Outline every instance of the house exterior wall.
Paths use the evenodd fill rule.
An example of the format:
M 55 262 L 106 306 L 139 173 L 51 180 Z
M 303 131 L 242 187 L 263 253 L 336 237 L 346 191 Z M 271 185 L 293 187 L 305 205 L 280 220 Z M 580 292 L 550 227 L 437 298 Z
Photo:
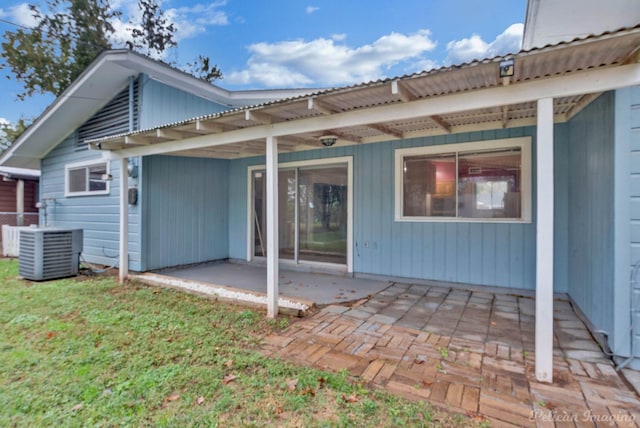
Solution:
M 608 92 L 599 97 L 569 122 L 569 181 L 568 204 L 569 231 L 568 262 L 568 292 L 570 296 L 590 321 L 595 329 L 613 332 L 614 290 L 614 174 L 614 93 Z
M 389 276 L 426 279 L 527 289 L 535 289 L 535 223 L 529 223 L 399 222 L 394 221 L 394 150 L 400 148 L 447 144 L 528 136 L 532 136 L 532 149 L 535 154 L 535 127 L 527 127 L 412 139 L 399 141 L 339 147 L 283 154 L 279 156 L 280 163 L 332 157 L 352 156 L 354 168 L 354 272 Z M 232 160 L 229 167 L 230 178 L 229 233 L 230 238 L 229 258 L 245 259 L 247 252 L 247 167 L 264 163 L 264 157 Z M 566 273 L 557 276 L 556 291 L 566 291 Z M 560 223 L 566 222 L 566 213 L 560 204 L 556 216 Z M 560 189 L 566 189 L 566 180 L 561 169 L 557 182 Z M 558 150 L 557 162 L 566 164 L 566 151 Z M 560 126 L 555 133 L 558 140 L 565 138 L 566 129 Z M 558 264 L 566 263 L 565 253 L 558 253 Z M 566 242 L 560 233 L 559 243 L 564 246 Z M 532 196 L 534 213 L 536 197 Z M 532 189 L 535 196 L 535 176 Z M 535 172 L 535 155 L 532 167 Z
M 636 359 L 630 364 L 633 368 L 640 369 L 640 282 L 640 276 L 636 276 L 632 283 L 631 276 L 633 265 L 640 262 L 640 87 L 630 87 L 615 91 L 615 197 L 614 214 L 615 218 L 614 277 L 614 305 L 615 309 L 614 316 L 615 323 L 610 343 L 613 352 L 623 358 L 633 355 Z M 635 329 L 633 341 L 631 337 L 631 317 L 635 318 Z M 636 303 L 636 314 L 630 312 L 632 299 Z M 630 348 L 633 342 L 634 349 Z
M 175 121 L 210 114 L 221 112 L 229 109 L 227 106 L 190 94 L 152 79 L 145 75 L 141 76 L 141 101 L 139 115 L 140 129 L 146 129 L 151 128 Z
M 119 188 L 117 184 L 120 176 L 119 162 L 110 162 L 110 173 L 113 177 L 108 195 L 65 197 L 65 165 L 76 162 L 98 159 L 101 154 L 87 150 L 76 151 L 75 146 L 75 138 L 72 134 L 47 155 L 41 162 L 41 198 L 47 202 L 47 226 L 82 228 L 84 232 L 83 256 L 87 261 L 109 265 L 113 264 L 118 257 L 119 227 Z M 130 264 L 132 269 L 136 270 L 140 269 L 140 238 L 139 234 L 140 214 L 139 206 L 129 206 L 129 230 Z
M 165 156 L 151 156 L 143 158 L 144 184 L 144 194 L 143 209 L 145 213 L 143 229 L 143 245 L 146 250 L 143 270 L 149 270 L 227 258 L 229 245 L 228 209 L 229 195 L 229 176 L 228 169 L 229 161 L 212 159 Z
M 83 256 L 87 261 L 109 265 L 113 264 L 118 257 L 119 227 L 119 162 L 110 161 L 110 173 L 113 177 L 108 195 L 65 197 L 65 165 L 81 161 L 96 160 L 101 157 L 102 153 L 85 149 L 79 150 L 76 145 L 74 130 L 70 130 L 70 135 L 53 149 L 41 162 L 41 199 L 47 199 L 47 222 L 49 226 L 62 227 L 78 227 L 84 229 L 84 243 Z M 174 121 L 181 120 L 199 115 L 219 112 L 227 107 L 178 90 L 142 75 L 138 87 L 138 128 L 143 129 Z M 140 271 L 145 269 L 145 254 L 142 250 L 142 238 L 141 219 L 145 193 L 143 189 L 144 165 L 139 158 L 131 161 L 139 166 L 139 178 L 129 178 L 129 185 L 140 188 L 138 205 L 129 205 L 129 261 L 131 270 Z

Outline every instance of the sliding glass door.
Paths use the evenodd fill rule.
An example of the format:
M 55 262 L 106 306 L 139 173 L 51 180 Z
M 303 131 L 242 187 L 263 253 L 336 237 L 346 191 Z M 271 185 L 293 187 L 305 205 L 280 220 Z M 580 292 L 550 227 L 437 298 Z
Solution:
M 301 262 L 320 262 L 347 265 L 348 207 L 348 164 L 333 164 L 280 169 L 278 177 L 279 209 L 279 230 L 280 258 Z M 252 175 L 253 201 L 254 256 L 266 256 L 266 175 L 264 171 L 254 171 Z

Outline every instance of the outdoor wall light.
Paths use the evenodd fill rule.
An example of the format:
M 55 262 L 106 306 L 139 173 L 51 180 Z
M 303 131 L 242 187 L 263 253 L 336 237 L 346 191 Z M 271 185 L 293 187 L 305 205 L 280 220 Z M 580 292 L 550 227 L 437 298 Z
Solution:
M 499 72 L 500 78 L 512 77 L 514 74 L 514 70 L 515 68 L 514 63 L 514 59 L 507 59 L 509 60 L 504 60 L 500 62 L 499 67 Z
M 319 137 L 319 139 L 322 145 L 326 147 L 330 147 L 334 145 L 337 141 L 338 137 L 334 135 L 326 135 Z

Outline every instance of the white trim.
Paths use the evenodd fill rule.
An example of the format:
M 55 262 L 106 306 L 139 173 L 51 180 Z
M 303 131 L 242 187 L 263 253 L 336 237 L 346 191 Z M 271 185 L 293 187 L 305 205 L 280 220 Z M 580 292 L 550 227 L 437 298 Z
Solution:
M 357 126 L 380 122 L 388 122 L 426 116 L 439 115 L 534 101 L 542 95 L 553 98 L 597 92 L 640 84 L 640 64 L 630 64 L 622 66 L 571 73 L 562 76 L 531 81 L 516 84 L 428 98 L 400 104 L 391 104 L 330 115 L 249 127 L 219 134 L 206 135 L 179 140 L 111 151 L 110 158 L 118 158 L 122 156 L 141 156 L 204 148 L 263 138 L 267 135 L 283 136 Z
M 15 143 L 0 156 L 0 165 L 12 158 L 27 158 L 31 161 L 44 158 L 77 127 L 87 120 L 97 111 L 108 102 L 111 96 L 127 85 L 128 80 L 132 75 L 145 74 L 151 79 L 179 89 L 196 96 L 223 105 L 237 108 L 285 98 L 296 97 L 318 91 L 312 88 L 290 89 L 243 90 L 238 91 L 228 90 L 196 78 L 189 74 L 158 61 L 125 49 L 103 51 L 63 93 L 54 100 L 49 108 L 17 139 Z M 22 145 L 32 138 L 45 144 L 34 149 L 21 149 Z M 62 128 L 56 125 L 70 120 L 73 126 Z
M 551 383 L 553 379 L 553 323 L 554 251 L 554 150 L 553 99 L 547 98 L 537 101 L 538 124 L 537 129 L 537 178 L 536 243 L 536 284 L 535 319 L 535 374 L 538 381 Z
M 266 238 L 267 256 L 267 317 L 272 319 L 276 317 L 278 313 L 279 279 L 279 214 L 278 209 L 279 205 L 278 172 L 279 174 L 278 157 L 278 144 L 277 137 L 269 136 L 266 139 L 266 202 L 267 207 L 266 220 L 266 224 L 267 234 Z
M 300 262 L 299 257 L 299 247 L 300 235 L 297 230 L 294 234 L 294 261 L 298 263 Z M 294 205 L 294 218 L 299 220 L 299 202 L 298 204 L 299 198 L 299 187 L 300 186 L 296 185 L 295 194 L 295 199 L 296 203 Z M 293 171 L 295 171 L 295 183 L 299 183 L 299 169 L 297 168 Z
M 532 166 L 531 145 L 531 137 L 522 137 L 492 140 L 485 140 L 473 142 L 424 146 L 400 149 L 395 149 L 394 170 L 394 221 L 399 222 L 448 222 L 471 223 L 532 223 L 532 181 L 531 170 Z M 413 155 L 436 154 L 452 152 L 453 153 L 476 150 L 488 150 L 520 146 L 521 152 L 521 218 L 517 219 L 511 218 L 483 218 L 449 217 L 431 217 L 403 216 L 403 162 L 404 157 Z
M 302 161 L 282 162 L 278 164 L 279 170 L 312 166 L 340 164 L 347 164 L 348 178 L 348 187 L 347 208 L 348 212 L 347 233 L 347 262 L 346 266 L 348 274 L 353 272 L 353 199 L 354 192 L 353 183 L 353 156 L 344 156 L 340 157 L 333 157 Z M 254 255 L 253 247 L 255 240 L 254 233 L 253 220 L 253 185 L 252 181 L 253 171 L 265 170 L 265 165 L 254 165 L 247 168 L 247 229 L 246 258 L 247 262 L 261 258 Z M 305 261 L 300 261 L 296 264 L 343 266 L 329 263 Z M 279 260 L 282 263 L 286 260 Z
M 120 187 L 119 210 L 119 282 L 122 283 L 127 279 L 129 267 L 128 260 L 128 176 L 127 172 L 128 166 L 128 158 L 123 158 L 120 162 Z
M 107 195 L 110 193 L 110 182 L 105 180 L 106 190 L 94 191 L 70 192 L 69 188 L 69 171 L 82 168 L 90 168 L 88 167 L 104 164 L 105 166 L 106 175 L 110 174 L 110 162 L 101 158 L 99 159 L 95 159 L 67 164 L 65 165 L 64 180 L 64 196 L 67 197 L 88 196 Z

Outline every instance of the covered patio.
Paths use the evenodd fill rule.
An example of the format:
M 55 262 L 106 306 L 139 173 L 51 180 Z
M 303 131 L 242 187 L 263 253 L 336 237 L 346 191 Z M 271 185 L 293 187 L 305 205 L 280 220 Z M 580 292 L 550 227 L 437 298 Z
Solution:
M 266 214 L 265 232 L 266 290 L 269 317 L 275 317 L 278 311 L 280 274 L 278 258 L 280 254 L 279 231 L 279 154 L 320 149 L 327 144 L 337 147 L 402 140 L 427 136 L 452 136 L 461 133 L 497 132 L 516 128 L 533 127 L 535 135 L 531 164 L 523 162 L 522 177 L 535 177 L 534 182 L 523 181 L 522 215 L 503 223 L 535 224 L 535 249 L 528 256 L 535 261 L 535 296 L 527 310 L 534 310 L 535 374 L 539 381 L 552 382 L 554 370 L 554 321 L 554 125 L 568 122 L 605 91 L 640 84 L 637 46 L 640 42 L 640 29 L 634 28 L 502 57 L 344 88 L 327 90 L 308 95 L 202 117 L 150 129 L 95 140 L 90 143 L 93 149 L 104 150 L 106 159 L 120 160 L 120 171 L 127 171 L 130 157 L 161 155 L 237 159 L 264 155 Z M 123 173 L 120 178 L 120 280 L 128 278 L 128 177 Z M 354 273 L 354 225 L 352 221 L 345 225 L 346 240 L 345 273 Z M 249 215 L 246 229 L 249 243 L 253 225 Z M 251 261 L 255 254 L 247 243 L 247 261 Z M 345 203 L 350 213 L 353 207 L 353 195 Z M 355 162 L 348 161 L 349 177 Z M 395 218 L 396 223 L 407 220 Z M 395 174 L 401 174 L 396 166 Z

